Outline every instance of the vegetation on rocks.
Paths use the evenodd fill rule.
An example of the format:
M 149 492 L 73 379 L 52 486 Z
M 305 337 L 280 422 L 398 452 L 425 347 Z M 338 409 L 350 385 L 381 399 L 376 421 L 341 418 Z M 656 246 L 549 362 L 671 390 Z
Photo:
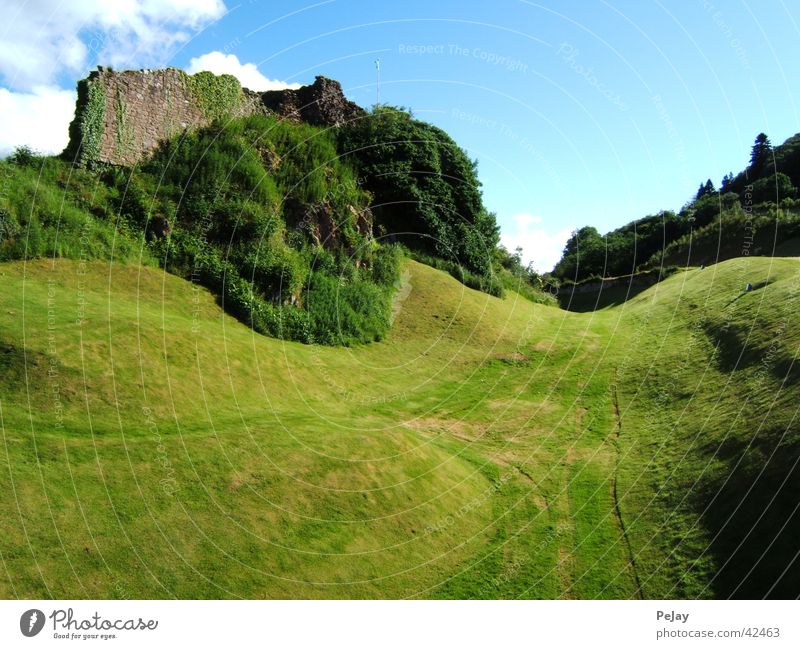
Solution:
M 191 92 L 197 101 L 202 112 L 207 118 L 221 120 L 231 115 L 239 105 L 242 99 L 243 91 L 237 78 L 228 74 L 215 75 L 213 72 L 201 71 L 191 75 L 186 75 L 186 81 Z
M 506 286 L 546 300 L 532 276 L 511 275 L 505 266 L 511 257 L 498 247 L 496 219 L 484 209 L 474 165 L 443 131 L 413 119 L 405 112 L 383 108 L 358 123 L 339 129 L 324 129 L 262 115 L 230 119 L 241 90 L 235 78 L 202 73 L 187 77 L 201 104 L 217 119 L 209 127 L 190 131 L 162 144 L 151 157 L 134 168 L 95 165 L 89 170 L 22 149 L 0 166 L 8 190 L 2 198 L 2 259 L 19 259 L 39 256 L 126 259 L 134 256 L 212 289 L 226 310 L 264 335 L 311 343 L 351 345 L 383 339 L 390 326 L 392 295 L 398 285 L 402 249 L 446 270 L 466 284 L 499 297 Z M 96 94 L 99 84 L 85 83 L 90 98 L 83 119 L 103 120 L 91 107 L 105 105 Z M 116 106 L 118 136 L 126 133 L 126 108 L 120 99 Z M 400 196 L 415 196 L 413 201 L 394 202 Z M 94 126 L 82 125 L 85 133 L 93 133 Z

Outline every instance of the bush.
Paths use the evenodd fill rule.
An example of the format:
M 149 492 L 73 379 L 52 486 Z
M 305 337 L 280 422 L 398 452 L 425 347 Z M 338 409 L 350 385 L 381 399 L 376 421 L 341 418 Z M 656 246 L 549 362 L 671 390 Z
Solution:
M 9 157 L 9 161 L 13 164 L 20 166 L 32 166 L 40 160 L 40 156 L 28 146 L 22 145 L 15 148 L 13 153 Z
M 149 212 L 174 213 L 175 226 L 168 241 L 153 242 L 172 272 L 196 276 L 198 280 L 219 294 L 225 309 L 260 332 L 286 339 L 329 344 L 353 344 L 372 341 L 385 334 L 390 306 L 387 295 L 397 282 L 400 261 L 396 252 L 373 243 L 356 221 L 368 206 L 369 195 L 360 188 L 351 169 L 339 159 L 332 134 L 322 129 L 283 122 L 271 117 L 254 116 L 188 134 L 163 146 L 143 169 Z M 142 201 L 135 192 L 127 192 L 122 209 L 131 223 L 141 223 Z
M 389 329 L 390 297 L 388 292 L 382 290 L 371 282 L 361 281 L 350 283 L 342 283 L 336 278 L 323 273 L 313 273 L 305 301 L 311 324 L 311 334 L 314 341 L 323 344 L 336 344 L 351 345 L 355 343 L 377 341 L 382 339 Z
M 99 213 L 105 215 L 107 210 L 107 192 L 98 188 L 96 175 L 84 171 L 71 169 L 69 165 L 55 158 L 41 157 L 35 167 L 0 161 L 0 181 L 8 189 L 0 198 L 0 260 L 7 261 L 40 256 L 53 256 L 89 259 L 110 258 L 113 254 L 115 259 L 124 260 L 132 258 L 140 252 L 140 240 L 117 228 L 117 224 L 94 216 L 87 208 L 96 208 Z M 145 252 L 142 263 L 150 263 L 150 256 Z
M 403 257 L 402 249 L 396 245 L 385 245 L 379 247 L 373 254 L 371 262 L 372 263 L 371 270 L 372 279 L 376 284 L 387 287 L 392 287 L 397 281 L 400 275 L 400 268 Z
M 242 264 L 244 272 L 249 275 L 261 293 L 272 298 L 273 302 L 280 303 L 297 297 L 307 280 L 310 270 L 308 260 L 301 252 L 294 250 L 281 242 L 277 242 L 270 245 L 264 246 L 255 251 L 250 252 Z
M 476 166 L 445 132 L 431 125 L 414 119 L 406 112 L 395 108 L 380 107 L 372 114 L 340 128 L 338 146 L 342 156 L 353 162 L 366 187 L 374 197 L 373 210 L 377 225 L 386 233 L 413 250 L 446 259 L 456 258 L 471 273 L 489 277 L 494 249 L 499 239 L 499 231 L 494 215 L 487 212 L 483 206 Z

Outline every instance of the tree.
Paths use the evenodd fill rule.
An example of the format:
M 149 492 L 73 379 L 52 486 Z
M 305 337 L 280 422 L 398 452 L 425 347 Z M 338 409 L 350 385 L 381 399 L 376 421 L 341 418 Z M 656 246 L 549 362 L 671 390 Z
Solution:
M 786 174 L 779 172 L 773 176 L 768 176 L 760 179 L 753 183 L 752 196 L 753 203 L 759 203 L 770 202 L 778 204 L 785 198 L 793 198 L 797 192 L 790 179 Z
M 601 276 L 605 275 L 606 257 L 606 241 L 593 226 L 586 226 L 573 233 L 566 243 L 562 258 L 556 266 L 553 272 L 556 277 L 563 280 L 579 281 L 593 275 Z
M 722 193 L 730 191 L 730 186 L 733 181 L 734 177 L 732 172 L 727 173 L 722 179 L 721 184 L 721 191 Z
M 704 197 L 704 196 L 713 195 L 716 191 L 712 181 L 709 178 L 704 185 L 702 182 L 699 187 L 698 191 L 696 195 L 696 201 Z
M 695 196 L 695 200 L 698 200 L 704 196 L 704 184 L 701 182 L 699 186 Z
M 749 168 L 756 173 L 760 170 L 772 160 L 772 145 L 767 135 L 762 132 L 758 134 L 752 147 Z

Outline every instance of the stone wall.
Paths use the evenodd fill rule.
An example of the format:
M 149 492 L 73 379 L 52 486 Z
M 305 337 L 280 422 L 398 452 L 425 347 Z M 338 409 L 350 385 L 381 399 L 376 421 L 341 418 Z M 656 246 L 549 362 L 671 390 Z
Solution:
M 346 99 L 338 82 L 318 76 L 314 83 L 296 90 L 271 91 L 259 93 L 242 88 L 234 77 L 203 72 L 191 76 L 176 68 L 115 72 L 101 67 L 79 82 L 75 116 L 70 126 L 70 141 L 64 155 L 81 164 L 104 163 L 132 166 L 152 153 L 160 143 L 185 131 L 207 126 L 216 118 L 223 119 L 261 113 L 274 113 L 287 119 L 304 121 L 319 126 L 335 126 L 365 114 L 363 109 Z
M 617 286 L 648 287 L 657 284 L 662 278 L 657 271 L 610 278 L 605 278 L 601 280 L 588 280 L 572 285 L 566 285 L 568 290 L 578 293 L 594 293 Z
M 337 126 L 364 114 L 364 110 L 346 99 L 338 82 L 318 75 L 313 84 L 296 89 L 264 92 L 261 96 L 262 103 L 270 110 L 287 118 L 298 119 L 316 126 Z

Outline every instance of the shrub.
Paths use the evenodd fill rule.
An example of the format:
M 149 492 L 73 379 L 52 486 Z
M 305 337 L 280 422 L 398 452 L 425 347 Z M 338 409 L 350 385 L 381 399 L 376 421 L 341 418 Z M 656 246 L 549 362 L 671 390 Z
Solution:
M 385 335 L 389 328 L 390 299 L 388 293 L 370 282 L 358 281 L 351 283 L 341 283 L 338 278 L 322 273 L 313 273 L 305 300 L 311 323 L 311 334 L 315 342 L 326 344 L 338 344 L 349 345 L 380 340 Z
M 379 285 L 390 287 L 398 280 L 400 273 L 400 268 L 403 258 L 402 249 L 396 245 L 385 245 L 377 248 L 373 254 L 371 262 L 372 263 L 371 270 L 372 280 Z
M 352 344 L 374 340 L 386 332 L 390 305 L 382 285 L 393 288 L 399 275 L 399 259 L 393 251 L 385 252 L 358 230 L 357 218 L 368 206 L 369 195 L 359 187 L 352 170 L 338 158 L 332 134 L 319 128 L 282 122 L 272 117 L 255 116 L 219 124 L 179 137 L 163 146 L 143 169 L 151 208 L 169 212 L 168 202 L 175 206 L 175 228 L 169 242 L 153 242 L 172 271 L 193 276 L 219 294 L 225 309 L 258 331 L 286 339 L 335 344 Z M 127 192 L 133 203 L 130 212 L 139 213 L 136 194 Z M 317 240 L 329 234 L 325 250 Z M 161 187 L 155 190 L 154 178 L 161 178 Z M 367 273 L 356 268 L 362 260 Z
M 414 119 L 406 112 L 395 108 L 380 107 L 372 114 L 340 128 L 338 146 L 342 155 L 353 162 L 366 187 L 374 197 L 373 210 L 378 227 L 413 250 L 446 259 L 456 258 L 470 272 L 486 276 L 490 275 L 493 251 L 499 239 L 499 231 L 494 215 L 487 212 L 483 206 L 476 166 L 445 132 L 431 125 Z
M 8 158 L 11 163 L 20 166 L 33 166 L 36 162 L 40 160 L 40 156 L 28 146 L 22 145 L 15 148 L 13 153 Z

